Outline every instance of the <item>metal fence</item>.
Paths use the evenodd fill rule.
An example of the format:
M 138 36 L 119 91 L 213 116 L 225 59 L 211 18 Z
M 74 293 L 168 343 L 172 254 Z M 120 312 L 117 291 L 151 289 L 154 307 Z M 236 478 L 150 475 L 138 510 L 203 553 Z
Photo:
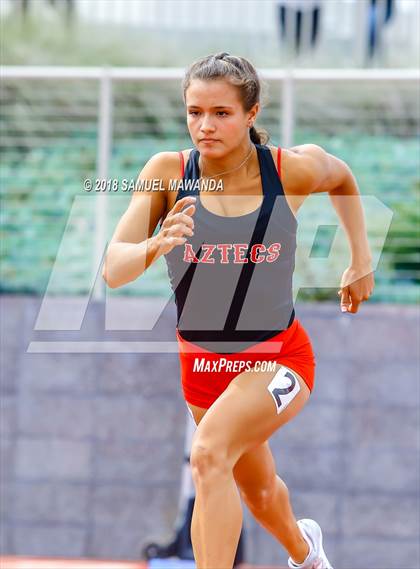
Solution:
M 31 280 L 38 280 L 38 292 L 51 285 L 51 270 L 63 231 L 74 238 L 64 256 L 62 277 L 55 280 L 56 292 L 70 292 L 65 272 L 74 267 L 88 280 L 72 288 L 71 292 L 87 292 L 94 281 L 94 297 L 103 298 L 105 285 L 98 273 L 109 234 L 127 203 L 127 196 L 122 196 L 118 207 L 109 208 L 109 196 L 104 191 L 93 196 L 86 208 L 81 207 L 69 223 L 68 216 L 74 197 L 83 195 L 82 180 L 88 176 L 104 179 L 121 176 L 123 172 L 136 177 L 141 166 L 156 151 L 189 147 L 179 84 L 185 70 L 178 68 L 3 67 L 1 71 L 2 189 L 5 211 L 2 230 L 6 238 L 5 289 L 32 292 Z M 260 74 L 270 92 L 258 125 L 268 128 L 274 140 L 284 147 L 310 142 L 319 144 L 349 163 L 358 179 L 362 194 L 374 194 L 396 213 L 398 208 L 404 207 L 394 219 L 397 223 L 396 234 L 392 234 L 392 247 L 385 246 L 379 278 L 378 300 L 417 301 L 420 276 L 417 221 L 409 218 L 418 206 L 419 166 L 418 128 L 419 124 L 418 90 L 420 75 L 419 70 L 295 70 L 261 69 Z M 126 292 L 145 293 L 158 290 L 164 279 L 164 267 L 156 263 L 141 280 L 142 284 L 125 287 Z M 30 248 L 35 243 L 49 245 L 48 257 L 36 257 Z M 41 227 L 51 227 L 52 234 L 39 236 L 34 229 L 34 220 Z M 41 181 L 43 186 L 35 191 L 32 187 Z M 60 215 L 53 210 L 60 205 Z M 88 210 L 93 217 L 86 220 Z M 81 249 L 74 247 L 78 239 Z M 39 275 L 44 269 L 44 281 Z M 76 259 L 84 259 L 81 266 Z M 94 247 L 90 243 L 94 234 Z

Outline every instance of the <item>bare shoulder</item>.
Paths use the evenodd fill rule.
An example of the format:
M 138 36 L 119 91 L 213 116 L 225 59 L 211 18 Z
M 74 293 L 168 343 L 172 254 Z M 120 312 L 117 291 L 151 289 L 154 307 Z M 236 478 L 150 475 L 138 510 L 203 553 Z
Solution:
M 167 203 L 170 192 L 168 190 L 171 180 L 180 179 L 182 174 L 182 162 L 180 152 L 182 152 L 185 164 L 189 154 L 190 149 L 179 151 L 165 151 L 159 152 L 151 156 L 141 170 L 138 176 L 138 180 L 160 180 L 159 185 L 164 189 L 158 192 L 151 192 L 154 194 L 159 194 L 159 199 L 163 202 Z M 134 198 L 142 194 L 140 192 L 134 192 Z
M 169 191 L 170 180 L 175 180 L 181 178 L 182 168 L 182 161 L 179 152 L 171 151 L 153 154 L 141 170 L 137 178 L 138 183 L 142 180 L 157 180 L 159 191 L 141 191 L 140 183 L 137 191 L 132 192 L 131 200 L 116 227 L 110 243 L 119 242 L 138 243 L 152 236 L 159 221 L 164 218 L 171 207 L 170 202 L 174 193 Z
M 167 180 L 179 178 L 181 177 L 182 167 L 182 162 L 180 154 L 182 153 L 185 165 L 188 160 L 192 148 L 179 151 L 165 151 L 159 152 L 151 156 L 141 172 L 141 176 L 147 177 L 151 174 L 163 180 Z
M 314 192 L 321 182 L 325 177 L 326 168 L 328 168 L 328 153 L 321 146 L 314 144 L 304 144 L 293 147 L 281 149 L 281 179 L 286 194 L 299 195 L 308 195 Z M 269 146 L 277 167 L 277 147 Z
M 176 178 L 179 173 L 180 175 L 180 157 L 178 152 L 174 151 L 164 151 L 153 154 L 141 171 L 139 177 L 143 179 L 157 178 L 162 180 L 164 185 L 172 178 Z

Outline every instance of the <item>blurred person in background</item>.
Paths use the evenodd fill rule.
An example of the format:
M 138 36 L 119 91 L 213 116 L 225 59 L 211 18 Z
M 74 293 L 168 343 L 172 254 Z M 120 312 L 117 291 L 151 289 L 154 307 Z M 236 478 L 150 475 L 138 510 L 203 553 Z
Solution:
M 285 41 L 289 35 L 289 30 L 293 31 L 293 44 L 296 55 L 299 55 L 303 44 L 309 43 L 311 49 L 315 49 L 318 42 L 320 25 L 322 14 L 322 5 L 324 0 L 280 0 L 277 6 L 280 26 L 280 36 L 282 41 Z M 309 42 L 303 37 L 304 31 L 304 20 L 309 17 Z

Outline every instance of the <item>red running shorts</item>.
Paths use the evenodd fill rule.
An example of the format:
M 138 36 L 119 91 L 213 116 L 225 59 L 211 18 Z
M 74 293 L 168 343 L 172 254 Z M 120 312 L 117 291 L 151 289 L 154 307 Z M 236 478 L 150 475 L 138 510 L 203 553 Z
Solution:
M 309 335 L 296 317 L 291 326 L 275 336 L 239 352 L 231 354 L 212 352 L 182 338 L 176 328 L 181 371 L 181 381 L 185 402 L 207 409 L 223 393 L 235 376 L 245 371 L 245 363 L 252 367 L 257 360 L 262 363 L 268 361 L 274 361 L 284 365 L 301 376 L 312 393 L 314 382 L 316 362 Z

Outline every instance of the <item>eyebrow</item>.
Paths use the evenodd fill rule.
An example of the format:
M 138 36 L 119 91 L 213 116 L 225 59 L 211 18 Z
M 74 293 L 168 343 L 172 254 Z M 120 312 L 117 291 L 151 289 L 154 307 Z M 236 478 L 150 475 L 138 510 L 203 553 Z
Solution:
M 218 105 L 220 106 L 215 106 L 210 108 L 217 109 L 224 109 L 228 108 L 229 109 L 233 109 L 233 107 L 228 105 Z M 201 108 L 197 105 L 187 105 L 188 108 Z

